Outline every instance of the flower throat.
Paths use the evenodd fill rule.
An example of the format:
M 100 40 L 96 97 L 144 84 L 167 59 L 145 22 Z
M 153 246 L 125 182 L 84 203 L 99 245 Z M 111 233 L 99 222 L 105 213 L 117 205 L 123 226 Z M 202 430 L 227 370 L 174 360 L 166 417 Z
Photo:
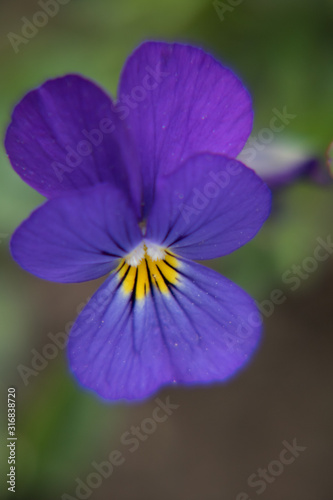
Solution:
M 169 294 L 171 289 L 179 282 L 179 274 L 178 269 L 180 264 L 177 258 L 168 250 L 151 243 L 142 243 L 122 260 L 116 269 L 122 290 L 125 295 L 132 295 L 133 299 L 142 301 L 150 292 L 153 296 L 155 292 L 159 292 L 163 294 Z

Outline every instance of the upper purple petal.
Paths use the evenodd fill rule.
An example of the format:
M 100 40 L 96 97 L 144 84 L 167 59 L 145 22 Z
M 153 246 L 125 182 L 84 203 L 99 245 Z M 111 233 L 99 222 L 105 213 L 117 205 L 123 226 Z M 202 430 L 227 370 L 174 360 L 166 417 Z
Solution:
M 253 238 L 269 215 L 271 204 L 271 194 L 265 183 L 252 171 L 237 160 L 218 155 L 201 154 L 191 158 L 172 174 L 157 179 L 155 200 L 148 218 L 146 238 L 164 247 L 169 247 L 176 253 L 190 259 L 209 259 L 225 255 L 237 249 Z
M 118 106 L 122 107 L 127 126 L 137 149 L 145 187 L 145 200 L 147 204 L 152 197 L 152 186 L 157 175 L 169 173 L 188 157 L 200 152 L 208 152 L 224 154 L 234 157 L 241 151 L 251 131 L 253 117 L 250 96 L 238 78 L 209 55 L 200 49 L 184 45 L 153 42 L 147 42 L 140 46 L 130 57 L 125 65 L 119 85 Z
M 121 146 L 125 142 L 122 124 L 109 96 L 95 84 L 77 75 L 67 75 L 67 76 L 48 81 L 38 88 L 28 93 L 14 109 L 11 122 L 6 135 L 5 146 L 14 170 L 32 187 L 47 197 L 53 197 L 69 191 L 80 189 L 101 182 L 109 181 L 127 189 L 123 152 L 127 149 Z
M 124 195 L 113 186 L 108 184 L 101 184 L 80 192 L 72 193 L 65 196 L 50 200 L 33 212 L 29 218 L 21 224 L 14 234 L 11 241 L 11 249 L 13 257 L 23 268 L 41 278 L 59 282 L 79 282 L 97 278 L 111 271 L 119 259 L 133 250 L 142 239 L 134 209 Z

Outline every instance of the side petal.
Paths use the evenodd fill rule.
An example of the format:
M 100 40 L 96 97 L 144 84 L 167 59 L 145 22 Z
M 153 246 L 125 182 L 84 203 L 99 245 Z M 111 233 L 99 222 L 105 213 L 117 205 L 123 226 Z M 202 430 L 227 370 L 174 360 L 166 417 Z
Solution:
M 120 80 L 118 100 L 120 105 L 130 107 L 126 122 L 138 150 L 145 187 L 145 200 L 150 199 L 155 177 L 160 173 L 167 174 L 190 156 L 200 152 L 208 151 L 235 157 L 242 149 L 251 131 L 253 118 L 251 101 L 248 93 L 238 78 L 231 72 L 202 50 L 191 46 L 153 42 L 148 42 L 141 45 L 127 60 Z
M 155 199 L 147 224 L 147 239 L 164 247 L 170 247 L 174 252 L 187 258 L 201 260 L 219 257 L 230 253 L 248 242 L 260 229 L 269 214 L 271 205 L 271 194 L 265 183 L 251 170 L 238 161 L 219 155 L 202 154 L 191 158 L 176 171 L 168 176 L 160 177 L 157 182 Z
M 159 275 L 154 283 L 154 275 L 150 275 L 150 288 L 145 297 L 141 297 L 142 276 L 132 279 L 132 288 L 128 290 L 128 273 L 125 279 L 121 272 L 115 273 L 103 284 L 79 316 L 70 334 L 68 346 L 71 369 L 81 384 L 107 399 L 140 399 L 148 397 L 162 386 L 168 384 L 197 385 L 223 381 L 233 375 L 249 360 L 259 341 L 261 329 L 261 322 L 254 301 L 240 288 L 214 271 L 197 264 L 168 255 L 163 263 L 157 264 Z M 176 269 L 176 279 L 169 281 L 171 269 Z M 162 279 L 165 285 L 160 285 Z
M 5 146 L 12 166 L 25 182 L 45 196 L 50 198 L 80 188 L 84 188 L 100 182 L 111 181 L 119 186 L 125 184 L 124 164 L 122 156 L 122 127 L 110 97 L 95 84 L 77 75 L 69 75 L 48 81 L 36 89 L 28 93 L 14 109 L 11 123 L 6 133 Z
M 121 192 L 111 185 L 101 184 L 84 191 L 50 200 L 33 212 L 28 219 L 21 224 L 14 234 L 11 241 L 11 251 L 14 258 L 24 269 L 41 278 L 59 282 L 79 282 L 97 278 L 111 271 L 120 258 L 127 254 L 137 246 L 142 237 L 133 208 Z

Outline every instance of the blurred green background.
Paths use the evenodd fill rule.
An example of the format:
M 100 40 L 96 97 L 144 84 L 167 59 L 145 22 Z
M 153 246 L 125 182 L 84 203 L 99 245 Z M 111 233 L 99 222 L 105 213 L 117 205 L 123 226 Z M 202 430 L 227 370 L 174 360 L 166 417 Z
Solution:
M 65 352 L 61 349 L 40 372 L 29 375 L 25 385 L 18 371 L 19 366 L 31 368 L 33 355 L 50 343 L 48 334 L 66 331 L 82 306 L 101 281 L 65 286 L 42 281 L 21 270 L 11 259 L 8 249 L 10 235 L 18 224 L 43 200 L 12 171 L 2 146 L 0 154 L 0 239 L 1 401 L 1 498 L 7 498 L 6 398 L 7 386 L 17 388 L 17 469 L 16 498 L 54 500 L 67 493 L 75 498 L 76 478 L 84 480 L 93 470 L 91 463 L 105 460 L 113 449 L 121 450 L 127 460 L 88 497 L 94 500 L 181 500 L 246 500 L 259 496 L 247 483 L 248 476 L 277 458 L 283 447 L 282 441 L 295 439 L 307 449 L 271 483 L 260 497 L 264 499 L 325 500 L 332 498 L 332 408 L 333 258 L 326 260 L 293 291 L 282 279 L 283 273 L 312 256 L 319 237 L 325 239 L 333 233 L 333 194 L 331 185 L 322 186 L 305 179 L 285 187 L 274 194 L 274 212 L 256 239 L 230 257 L 208 263 L 242 286 L 260 302 L 269 298 L 273 289 L 281 289 L 286 298 L 265 321 L 264 341 L 251 365 L 228 384 L 204 389 L 166 389 L 159 395 L 162 399 L 168 396 L 180 407 L 132 454 L 119 442 L 122 434 L 151 415 L 156 403 L 152 400 L 133 406 L 107 404 L 77 386 L 68 371 Z M 126 58 L 139 43 L 148 39 L 188 42 L 206 49 L 240 76 L 253 96 L 255 115 L 254 135 L 269 123 L 275 108 L 297 115 L 275 140 L 301 144 L 325 165 L 325 152 L 333 139 L 333 4 L 331 0 L 231 0 L 217 4 L 206 0 L 71 0 L 32 38 L 15 53 L 7 37 L 9 32 L 20 34 L 23 16 L 30 19 L 40 8 L 36 0 L 1 0 L 0 7 L 0 90 L 0 131 L 3 138 L 14 105 L 27 91 L 55 75 L 78 72 L 98 82 L 115 95 L 119 74 Z

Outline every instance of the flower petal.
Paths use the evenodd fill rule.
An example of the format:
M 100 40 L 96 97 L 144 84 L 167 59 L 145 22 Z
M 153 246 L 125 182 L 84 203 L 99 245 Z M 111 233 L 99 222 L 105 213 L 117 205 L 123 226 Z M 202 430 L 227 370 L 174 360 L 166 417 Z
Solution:
M 16 107 L 13 112 L 12 121 L 8 129 L 5 141 L 5 146 L 14 170 L 32 187 L 47 197 L 53 197 L 66 192 L 90 186 L 100 182 L 111 181 L 121 187 L 125 182 L 125 169 L 119 144 L 122 139 L 122 127 L 109 96 L 95 84 L 77 75 L 67 75 L 67 76 L 48 81 L 38 88 L 28 93 Z
M 142 238 L 134 210 L 121 191 L 108 184 L 101 184 L 92 188 L 48 201 L 32 213 L 30 217 L 20 225 L 14 234 L 11 241 L 11 249 L 13 257 L 23 268 L 37 276 L 48 280 L 60 282 L 79 282 L 97 278 L 111 271 L 119 259 L 135 248 Z
M 161 177 L 157 180 L 156 195 L 147 224 L 147 239 L 157 243 L 164 247 L 171 247 L 174 252 L 187 258 L 201 260 L 223 256 L 237 249 L 253 238 L 269 215 L 271 203 L 271 194 L 265 183 L 251 170 L 236 160 L 219 155 L 202 154 L 191 158 L 176 171 L 168 176 Z
M 256 151 L 253 147 L 245 148 L 237 158 L 256 172 L 273 191 L 285 187 L 302 179 L 321 185 L 330 184 L 332 180 L 319 157 L 314 152 L 300 144 L 296 144 L 285 141 L 279 140 L 265 147 L 265 149 Z
M 130 109 L 126 121 L 139 154 L 145 186 L 145 200 L 149 200 L 156 175 L 160 173 L 167 174 L 190 156 L 197 153 L 207 151 L 224 154 L 234 157 L 241 151 L 251 131 L 253 118 L 250 97 L 240 81 L 231 71 L 225 68 L 209 55 L 199 49 L 187 45 L 147 42 L 140 46 L 131 56 L 125 65 L 120 82 L 118 99 Z
M 157 285 L 150 274 L 150 288 L 144 298 L 140 297 L 141 277 L 132 278 L 132 291 L 125 284 L 130 275 L 123 276 L 120 272 L 112 274 L 96 293 L 78 318 L 70 334 L 68 346 L 71 369 L 82 384 L 108 399 L 139 399 L 147 397 L 166 384 L 186 384 L 193 385 L 219 382 L 231 376 L 247 362 L 255 349 L 260 338 L 261 322 L 254 301 L 240 288 L 214 271 L 194 263 L 167 254 L 165 262 L 159 264 L 159 279 L 164 280 L 166 288 Z M 173 267 L 177 273 L 177 279 L 173 284 L 166 278 Z

